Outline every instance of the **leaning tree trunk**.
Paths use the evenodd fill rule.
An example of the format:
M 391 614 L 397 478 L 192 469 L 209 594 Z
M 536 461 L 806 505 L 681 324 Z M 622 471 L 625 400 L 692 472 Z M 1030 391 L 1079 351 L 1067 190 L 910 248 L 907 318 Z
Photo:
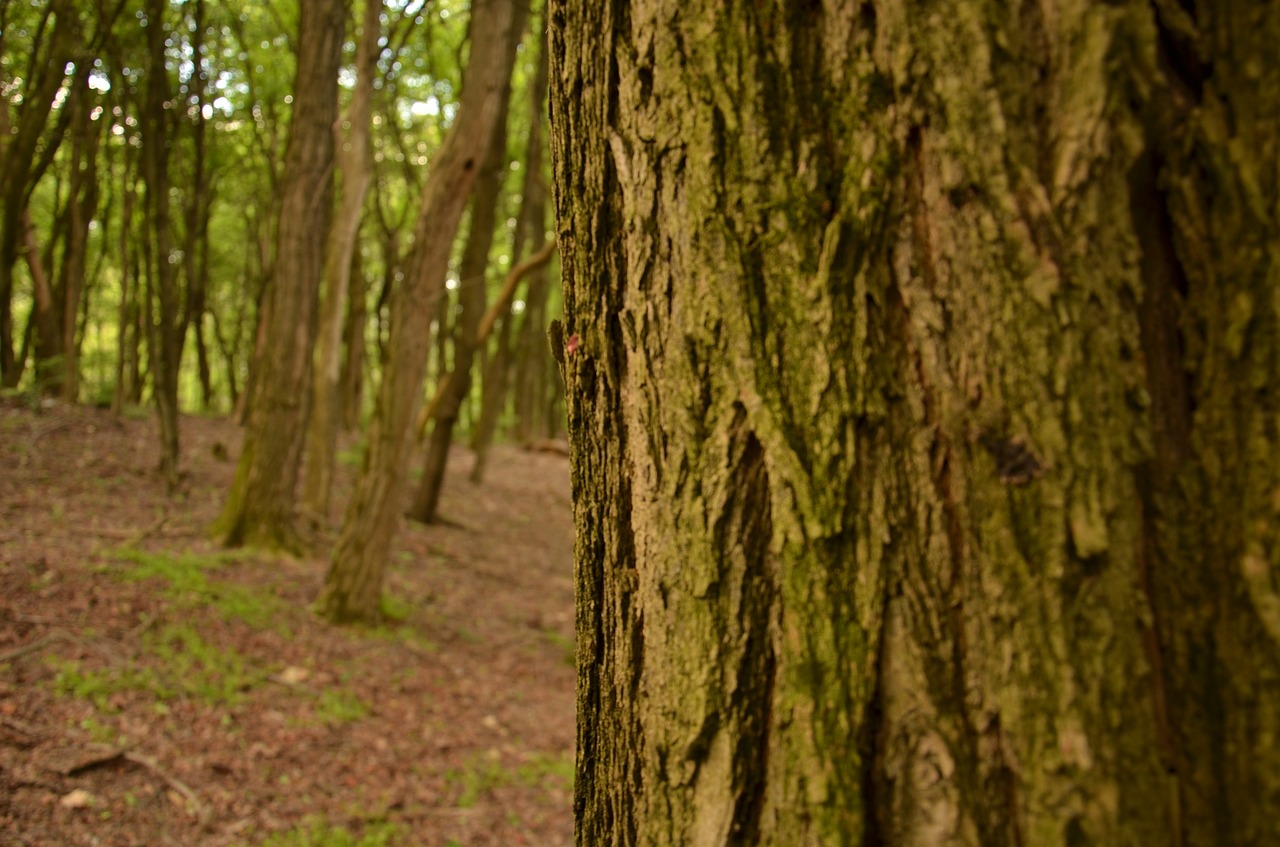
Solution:
M 579 669 L 576 805 L 579 845 L 1253 845 L 1280 843 L 1280 249 L 1277 171 L 1280 7 L 1259 2 L 1058 4 L 744 3 L 552 0 L 553 155 L 566 299 L 562 347 L 573 450 Z
M 247 429 L 233 487 L 214 530 L 226 545 L 245 544 L 301 552 L 304 546 L 294 521 L 295 493 L 306 426 L 318 292 L 323 269 L 323 254 L 332 197 L 334 148 L 333 127 L 338 115 L 338 77 L 346 13 L 346 0 L 311 0 L 301 5 L 298 64 L 289 141 L 286 150 L 276 260 L 263 314 L 265 343 L 256 357 Z
M 367 437 L 368 449 L 363 468 L 350 500 L 317 607 L 322 615 L 335 622 L 375 619 L 379 613 L 383 577 L 392 539 L 398 524 L 406 480 L 408 449 L 412 441 L 412 428 L 420 401 L 430 337 L 425 328 L 430 326 L 435 302 L 443 292 L 451 246 L 477 172 L 485 157 L 498 111 L 499 92 L 510 76 L 507 39 L 513 16 L 513 0 L 473 0 L 471 16 L 470 58 L 457 116 L 440 149 L 435 154 L 419 202 L 419 216 L 414 229 L 414 242 L 403 284 L 392 293 L 390 334 L 381 383 Z
M 493 122 L 488 152 L 474 185 L 467 239 L 459 267 L 461 282 L 458 293 L 461 309 L 454 334 L 454 352 L 452 368 L 443 384 L 443 395 L 435 410 L 421 479 L 407 514 L 413 519 L 425 523 L 435 521 L 456 423 L 463 403 L 470 393 L 472 365 L 482 340 L 477 338 L 487 299 L 487 273 L 506 161 L 507 120 L 510 100 L 510 76 L 524 31 L 528 11 L 526 3 L 517 2 L 508 40 L 508 54 L 502 58 L 507 72 L 506 84 L 500 88 L 497 118 Z M 513 264 L 519 259 L 513 254 Z

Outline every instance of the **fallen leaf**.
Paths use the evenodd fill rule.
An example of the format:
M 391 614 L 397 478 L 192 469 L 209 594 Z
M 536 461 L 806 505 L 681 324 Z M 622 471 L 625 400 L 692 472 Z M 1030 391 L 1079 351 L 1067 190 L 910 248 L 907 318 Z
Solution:
M 60 798 L 59 802 L 62 807 L 73 809 L 85 808 L 93 802 L 93 796 L 87 791 L 83 789 L 76 789 Z
M 280 672 L 278 677 L 279 681 L 287 685 L 297 685 L 304 681 L 310 676 L 310 672 L 306 669 L 298 666 L 288 666 Z

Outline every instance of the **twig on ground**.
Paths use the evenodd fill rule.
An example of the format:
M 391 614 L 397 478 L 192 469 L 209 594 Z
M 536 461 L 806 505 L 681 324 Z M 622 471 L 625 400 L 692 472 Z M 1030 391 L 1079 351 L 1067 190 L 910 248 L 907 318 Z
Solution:
M 64 417 L 50 422 L 38 428 L 31 436 L 29 440 L 30 444 L 33 445 L 42 438 L 57 431 L 69 427 L 74 421 L 68 417 Z
M 152 524 L 140 530 L 135 530 L 112 528 L 95 528 L 88 531 L 100 537 L 122 540 L 122 548 L 135 547 L 148 538 L 160 534 L 170 519 L 169 515 L 165 514 Z
M 20 647 L 15 648 L 0 654 L 0 664 L 19 658 L 30 653 L 37 652 L 55 641 L 64 640 L 74 640 L 73 636 L 61 631 L 54 631 L 34 641 Z
M 147 769 L 165 781 L 169 786 L 186 800 L 199 821 L 203 824 L 208 822 L 210 815 L 210 811 L 200 800 L 194 790 L 168 772 L 155 760 L 145 755 L 126 751 L 122 753 L 124 759 Z
M 41 733 L 36 727 L 18 719 L 10 716 L 0 716 L 0 723 L 21 734 L 33 738 L 37 738 Z
M 201 801 L 195 791 L 168 771 L 153 758 L 130 750 L 110 747 L 97 751 L 91 751 L 87 757 L 78 761 L 62 770 L 66 776 L 76 776 L 86 771 L 117 761 L 125 761 L 139 766 L 149 771 L 162 780 L 186 801 L 190 809 L 201 823 L 206 823 L 209 818 L 209 810 Z

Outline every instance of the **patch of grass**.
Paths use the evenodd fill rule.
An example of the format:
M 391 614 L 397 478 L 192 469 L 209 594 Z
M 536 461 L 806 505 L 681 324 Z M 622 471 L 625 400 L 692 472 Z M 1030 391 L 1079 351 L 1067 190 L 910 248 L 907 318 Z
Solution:
M 513 769 L 505 767 L 496 758 L 476 757 L 465 768 L 449 770 L 445 776 L 446 784 L 458 785 L 459 791 L 455 804 L 459 808 L 471 808 L 484 795 L 497 788 L 512 785 L 520 785 L 532 788 L 543 786 L 549 780 L 559 783 L 559 787 L 571 789 L 573 783 L 574 763 L 568 755 L 556 755 L 539 753 Z
M 362 466 L 365 450 L 365 445 L 361 442 L 356 444 L 349 448 L 339 450 L 336 455 L 337 462 L 347 467 L 358 468 Z
M 574 782 L 575 764 L 572 755 L 565 753 L 557 754 L 537 753 L 527 762 L 517 767 L 517 775 L 521 783 L 528 786 L 538 786 L 549 780 L 560 783 L 560 787 L 571 790 Z
M 316 702 L 315 716 L 328 723 L 333 724 L 351 722 L 364 718 L 370 713 L 370 706 L 357 695 L 347 689 L 326 689 L 320 694 Z
M 413 611 L 413 607 L 409 602 L 398 596 L 385 592 L 381 596 L 379 612 L 384 619 L 398 623 L 406 621 Z
M 150 646 L 153 653 L 163 662 L 169 686 L 179 694 L 216 704 L 234 705 L 242 699 L 244 692 L 261 683 L 268 676 L 265 669 L 251 667 L 242 655 L 232 649 L 219 648 L 208 644 L 190 624 L 167 625 L 153 640 Z M 163 697 L 158 690 L 159 699 L 172 699 Z
M 160 661 L 163 670 L 133 663 L 121 668 L 105 670 L 86 669 L 80 661 L 51 657 L 48 661 L 56 670 L 52 688 L 61 694 L 91 701 L 100 712 L 115 712 L 110 700 L 112 694 L 140 691 L 162 702 L 185 696 L 218 705 L 236 705 L 243 697 L 244 692 L 261 683 L 267 674 L 265 670 L 252 668 L 238 652 L 209 645 L 191 625 L 186 623 L 166 625 L 160 632 L 144 637 L 144 648 Z
M 446 784 L 459 786 L 459 792 L 454 804 L 458 808 L 472 808 L 480 797 L 498 787 L 511 784 L 512 776 L 497 760 L 487 759 L 475 759 L 465 768 L 449 770 L 445 775 Z
M 412 614 L 414 607 L 407 601 L 392 594 L 384 593 L 380 602 L 380 613 L 384 623 L 368 626 L 357 626 L 349 628 L 348 632 L 359 637 L 370 637 L 382 640 L 400 642 L 422 653 L 433 653 L 438 649 L 436 644 L 429 639 L 415 626 L 404 623 Z
M 62 695 L 91 701 L 99 712 L 110 713 L 118 711 L 110 702 L 111 695 L 127 691 L 149 691 L 151 687 L 151 675 L 137 668 L 129 668 L 114 672 L 86 670 L 79 661 L 54 657 L 47 658 L 46 663 L 56 670 L 52 685 L 55 692 Z
M 115 558 L 133 565 L 118 574 L 120 578 L 131 581 L 157 579 L 168 583 L 168 595 L 181 604 L 213 605 L 225 620 L 238 619 L 257 629 L 272 629 L 287 635 L 290 631 L 282 622 L 285 605 L 274 594 L 210 579 L 206 573 L 238 560 L 239 556 L 227 552 L 208 555 L 185 553 L 152 553 L 135 549 L 124 549 L 115 552 Z
M 576 651 L 574 638 L 562 635 L 559 631 L 547 626 L 541 630 L 542 634 L 553 646 L 562 651 L 562 660 L 570 667 L 576 667 Z
M 101 744 L 123 743 L 123 737 L 112 728 L 101 723 L 91 717 L 78 722 L 80 729 L 88 733 L 91 741 Z
M 362 828 L 362 832 L 357 834 L 342 826 L 335 826 L 318 817 L 311 817 L 293 829 L 270 835 L 260 843 L 261 847 L 390 847 L 399 842 L 402 832 L 398 825 L 387 821 L 368 822 Z

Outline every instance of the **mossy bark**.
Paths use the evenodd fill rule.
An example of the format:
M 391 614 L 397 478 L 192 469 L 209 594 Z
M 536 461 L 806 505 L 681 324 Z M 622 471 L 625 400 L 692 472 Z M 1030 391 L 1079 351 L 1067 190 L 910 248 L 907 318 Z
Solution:
M 578 844 L 1249 845 L 1280 841 L 1280 396 L 1280 293 L 1277 170 L 1280 9 L 1261 3 L 1002 4 L 904 2 L 740 4 L 662 0 L 551 3 L 553 161 L 565 290 L 564 365 L 573 456 L 579 673 Z

